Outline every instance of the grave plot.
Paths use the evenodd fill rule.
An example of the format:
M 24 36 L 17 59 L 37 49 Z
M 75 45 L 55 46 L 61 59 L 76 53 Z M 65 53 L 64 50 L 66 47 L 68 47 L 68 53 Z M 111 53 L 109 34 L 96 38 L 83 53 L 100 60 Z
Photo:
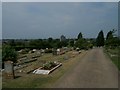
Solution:
M 33 71 L 34 74 L 49 74 L 56 69 L 62 65 L 62 63 L 52 62 L 48 62 L 44 64 L 43 67 L 41 67 Z
M 23 58 L 17 61 L 20 61 L 16 64 L 18 65 L 22 65 L 23 64 L 32 62 L 37 60 L 37 58 L 29 58 L 25 57 L 27 58 Z
M 32 65 L 32 62 L 31 64 L 27 65 L 27 67 L 21 68 L 16 71 L 16 73 L 21 73 L 28 74 L 38 68 L 39 67 L 34 67 L 36 66 Z

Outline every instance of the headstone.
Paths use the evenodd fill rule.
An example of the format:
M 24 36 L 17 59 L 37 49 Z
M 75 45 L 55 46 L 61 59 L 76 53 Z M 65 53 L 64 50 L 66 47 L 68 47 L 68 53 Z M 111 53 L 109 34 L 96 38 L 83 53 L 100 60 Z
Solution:
M 57 55 L 60 55 L 60 51 L 62 50 L 58 49 L 55 51 L 57 51 Z
M 76 47 L 76 51 L 79 51 L 81 49 L 77 48 Z
M 38 50 L 34 49 L 33 48 L 33 52 L 36 52 Z
M 55 49 L 53 49 L 53 55 L 57 55 L 57 50 Z
M 11 61 L 5 61 L 4 63 L 5 71 L 5 75 L 4 73 L 5 78 L 10 79 L 14 79 L 15 78 L 14 71 L 13 62 Z
M 63 58 L 64 60 L 68 60 L 70 58 L 68 56 L 64 56 Z
M 45 50 L 43 49 L 41 49 L 41 53 L 45 53 Z

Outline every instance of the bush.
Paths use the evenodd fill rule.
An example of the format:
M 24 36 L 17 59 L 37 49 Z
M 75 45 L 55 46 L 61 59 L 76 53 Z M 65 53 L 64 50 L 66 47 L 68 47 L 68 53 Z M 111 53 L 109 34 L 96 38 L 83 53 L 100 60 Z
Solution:
M 2 51 L 2 61 L 8 61 L 9 60 L 15 62 L 17 61 L 17 53 L 14 48 L 13 48 L 10 46 L 6 45 L 1 48 L 3 48 Z
M 43 69 L 49 70 L 57 65 L 53 62 L 49 62 L 43 65 Z

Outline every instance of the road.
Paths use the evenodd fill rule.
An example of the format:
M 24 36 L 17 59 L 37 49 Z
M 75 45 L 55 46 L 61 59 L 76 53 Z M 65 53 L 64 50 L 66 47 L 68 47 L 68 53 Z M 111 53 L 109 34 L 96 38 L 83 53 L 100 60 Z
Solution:
M 103 49 L 101 48 L 95 48 L 91 50 L 81 59 L 79 61 L 75 67 L 73 68 L 68 72 L 67 72 L 59 79 L 58 80 L 53 86 L 55 88 L 118 88 L 118 69 L 116 67 L 108 57 L 107 58 L 103 52 Z
M 2 90 L 2 72 L 0 70 L 0 90 Z

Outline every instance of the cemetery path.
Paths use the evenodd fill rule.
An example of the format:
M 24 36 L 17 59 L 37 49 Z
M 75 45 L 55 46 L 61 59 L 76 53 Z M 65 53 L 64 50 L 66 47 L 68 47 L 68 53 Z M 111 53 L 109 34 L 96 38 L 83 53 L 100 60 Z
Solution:
M 0 72 L 0 90 L 2 90 L 2 72 Z
M 104 55 L 103 50 L 102 48 L 95 48 L 91 50 L 80 60 L 79 61 L 76 66 L 69 71 L 64 74 L 53 86 L 55 88 L 118 88 L 118 71 L 116 67 L 109 58 Z

